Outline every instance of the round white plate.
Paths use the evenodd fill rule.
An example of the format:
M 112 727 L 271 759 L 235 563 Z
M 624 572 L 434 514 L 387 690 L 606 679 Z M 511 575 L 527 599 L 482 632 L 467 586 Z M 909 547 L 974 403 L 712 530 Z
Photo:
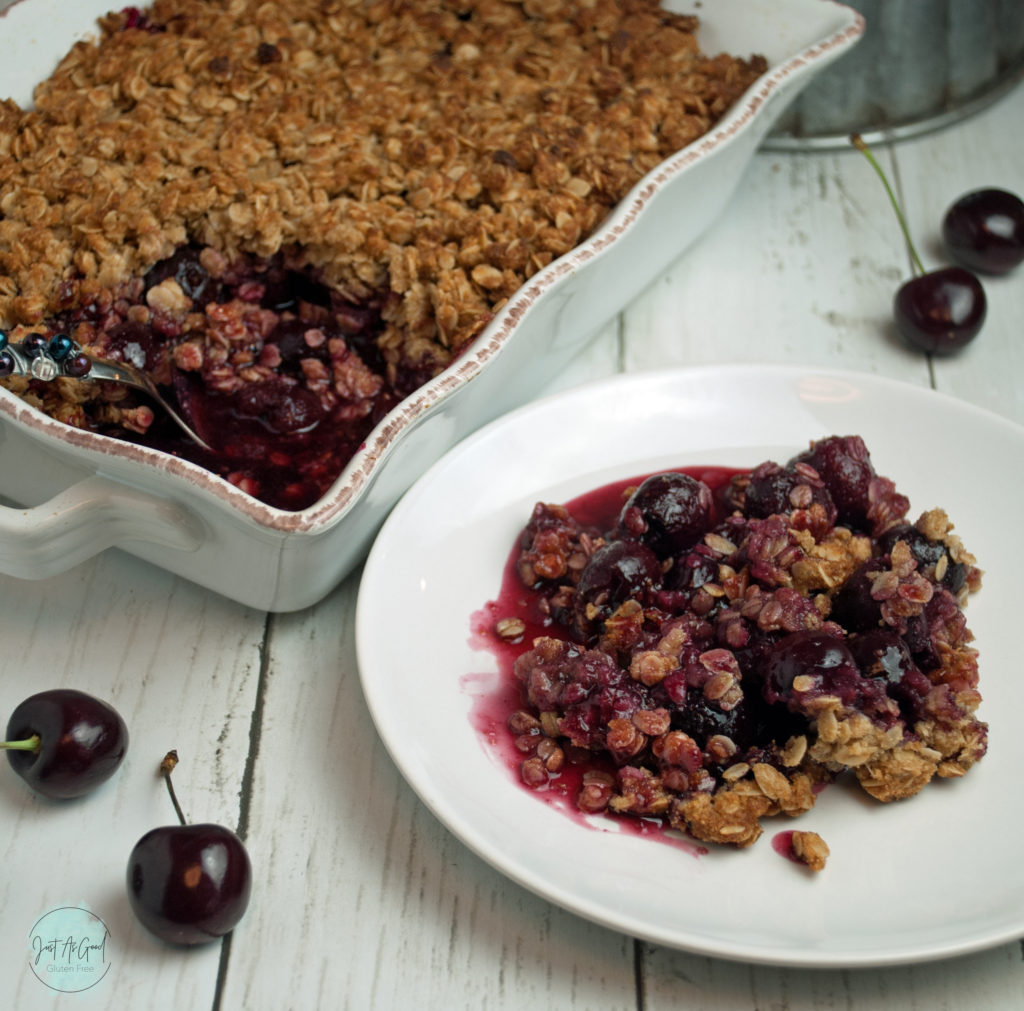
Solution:
M 1011 613 L 1024 567 L 1024 539 L 1015 528 L 1024 494 L 1024 428 L 933 391 L 860 374 L 775 367 L 717 367 L 618 377 L 541 400 L 487 426 L 451 450 L 400 500 L 380 534 L 364 569 L 357 611 L 357 648 L 363 688 L 376 726 L 390 754 L 419 797 L 458 838 L 509 878 L 581 916 L 643 939 L 703 954 L 773 964 L 832 967 L 896 964 L 969 952 L 1024 935 L 1024 867 L 1017 772 L 1024 767 L 1024 680 L 1020 675 L 1020 617 Z M 746 851 L 715 849 L 700 856 L 650 839 L 588 827 L 540 801 L 518 785 L 471 725 L 472 685 L 495 678 L 497 660 L 473 644 L 471 617 L 497 596 L 507 555 L 537 500 L 560 502 L 614 479 L 692 463 L 750 467 L 768 458 L 783 462 L 814 439 L 831 433 L 864 437 L 876 468 L 910 497 L 912 518 L 931 506 L 944 507 L 985 572 L 984 585 L 966 611 L 980 651 L 982 703 L 979 715 L 990 723 L 990 752 L 963 780 L 935 782 L 913 800 L 885 806 L 842 786 L 828 788 L 812 811 L 797 820 L 768 819 L 762 839 Z M 773 851 L 771 835 L 795 827 L 820 832 L 832 849 L 827 868 L 816 876 Z

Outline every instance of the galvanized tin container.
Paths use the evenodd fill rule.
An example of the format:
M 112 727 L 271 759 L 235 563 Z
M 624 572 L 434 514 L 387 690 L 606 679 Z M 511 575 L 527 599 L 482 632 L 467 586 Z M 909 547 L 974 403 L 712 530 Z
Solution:
M 851 132 L 859 132 L 869 140 L 906 137 L 936 129 L 963 118 L 1004 94 L 1024 77 L 1024 0 L 845 0 L 867 20 L 861 43 L 820 75 L 785 113 L 765 145 L 773 148 L 844 147 Z

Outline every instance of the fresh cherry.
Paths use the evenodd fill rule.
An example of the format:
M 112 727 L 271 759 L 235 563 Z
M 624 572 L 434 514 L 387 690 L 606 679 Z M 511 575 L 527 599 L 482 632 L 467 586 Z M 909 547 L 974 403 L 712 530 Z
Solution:
M 157 937 L 174 944 L 195 945 L 218 939 L 232 930 L 244 914 L 251 895 L 251 863 L 244 844 L 232 830 L 217 824 L 187 824 L 171 783 L 171 773 L 178 761 L 177 752 L 171 751 L 165 757 L 160 767 L 180 824 L 155 828 L 144 835 L 133 848 L 127 865 L 127 887 L 130 905 L 140 922 Z
M 72 689 L 55 689 L 38 693 L 26 699 L 16 707 L 8 722 L 5 741 L 0 743 L 16 773 L 38 793 L 54 799 L 68 799 L 86 794 L 110 778 L 120 765 L 128 746 L 128 730 L 121 716 L 108 704 L 86 693 Z
M 1024 261 L 1024 202 L 1016 195 L 997 188 L 984 188 L 967 193 L 954 202 L 947 212 L 942 225 L 943 238 L 952 258 L 965 267 L 985 273 L 1000 274 L 1008 272 Z
M 898 329 L 908 343 L 928 353 L 946 355 L 958 350 L 973 340 L 980 330 L 986 316 L 987 304 L 983 288 L 975 275 L 961 267 L 947 267 L 920 275 L 902 285 L 897 293 L 894 304 L 894 313 Z
M 882 181 L 906 239 L 916 274 L 898 289 L 894 302 L 894 317 L 899 332 L 909 344 L 928 353 L 939 355 L 947 355 L 959 350 L 972 341 L 980 330 L 987 312 L 987 300 L 981 283 L 974 274 L 962 267 L 949 267 L 926 272 L 913 243 L 901 209 L 884 172 L 861 137 L 853 134 L 851 141 L 866 157 Z

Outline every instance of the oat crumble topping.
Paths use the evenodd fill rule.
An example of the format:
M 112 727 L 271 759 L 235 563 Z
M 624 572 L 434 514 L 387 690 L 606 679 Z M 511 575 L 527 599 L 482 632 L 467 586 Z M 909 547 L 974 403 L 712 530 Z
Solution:
M 154 267 L 189 246 L 212 277 L 259 278 L 269 269 L 304 272 L 329 289 L 326 313 L 373 309 L 374 369 L 401 394 L 448 364 L 528 277 L 582 241 L 648 170 L 704 133 L 766 68 L 764 59 L 700 53 L 695 18 L 662 11 L 654 0 L 288 0 L 156 0 L 151 9 L 115 12 L 102 19 L 99 44 L 78 43 L 36 91 L 33 111 L 0 101 L 0 327 L 18 335 L 60 322 L 88 353 L 117 355 L 104 333 L 122 322 L 153 327 L 176 347 L 169 368 L 197 372 L 213 357 L 221 387 L 266 380 L 275 356 L 260 357 L 271 327 L 259 290 L 234 287 L 222 321 L 176 276 L 141 282 Z M 69 424 L 145 430 L 148 418 L 134 412 L 134 396 L 91 409 L 95 393 L 68 381 L 57 391 L 17 390 Z M 331 374 L 336 357 L 324 358 L 323 400 L 351 397 L 350 384 Z
M 807 831 L 794 831 L 792 837 L 792 848 L 794 856 L 813 871 L 817 872 L 823 870 L 830 854 L 830 850 L 827 844 L 818 833 Z

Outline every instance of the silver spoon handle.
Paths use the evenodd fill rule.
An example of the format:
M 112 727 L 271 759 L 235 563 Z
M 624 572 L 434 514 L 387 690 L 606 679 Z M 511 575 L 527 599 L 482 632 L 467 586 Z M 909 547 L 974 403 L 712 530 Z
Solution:
M 88 373 L 83 377 L 86 381 L 94 380 L 119 382 L 140 389 L 153 398 L 184 433 L 194 442 L 202 448 L 212 452 L 212 449 L 177 412 L 163 396 L 156 385 L 145 373 L 131 365 L 101 359 L 91 358 L 92 365 Z
M 10 343 L 0 331 L 0 377 L 13 376 L 26 376 L 49 383 L 60 377 L 68 377 L 86 381 L 107 381 L 118 382 L 144 391 L 158 403 L 185 434 L 206 451 L 212 449 L 192 428 L 165 399 L 149 376 L 130 364 L 95 358 L 82 352 L 80 346 L 65 335 L 59 334 L 46 341 L 41 335 L 30 335 L 18 343 Z

